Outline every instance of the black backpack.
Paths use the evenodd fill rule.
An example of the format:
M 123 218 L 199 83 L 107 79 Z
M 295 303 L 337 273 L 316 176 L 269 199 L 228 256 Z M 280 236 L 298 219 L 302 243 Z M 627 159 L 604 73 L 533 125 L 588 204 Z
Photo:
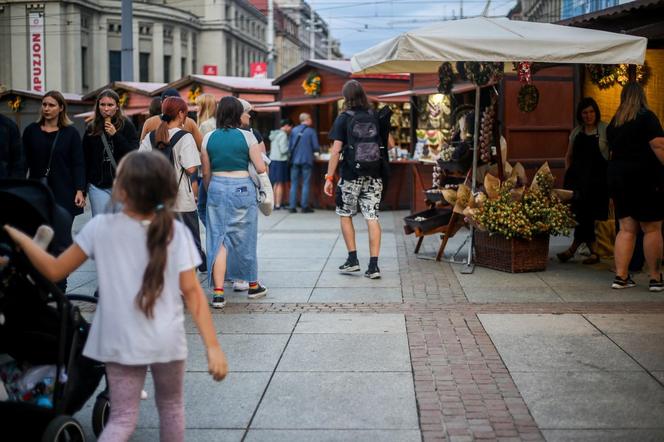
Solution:
M 157 150 L 165 155 L 173 165 L 175 164 L 173 150 L 176 144 L 187 134 L 190 132 L 183 130 L 178 130 L 170 139 L 168 144 L 161 142 L 159 147 L 156 142 L 156 131 L 150 132 L 149 135 L 150 142 L 153 150 Z M 181 167 L 181 169 L 178 181 L 178 187 L 185 173 L 185 169 Z
M 381 166 L 381 150 L 383 145 L 378 118 L 376 116 L 373 111 L 355 111 L 349 110 L 345 112 L 351 117 L 347 125 L 347 132 L 346 145 L 344 151 L 344 160 L 358 176 L 376 176 L 380 174 Z

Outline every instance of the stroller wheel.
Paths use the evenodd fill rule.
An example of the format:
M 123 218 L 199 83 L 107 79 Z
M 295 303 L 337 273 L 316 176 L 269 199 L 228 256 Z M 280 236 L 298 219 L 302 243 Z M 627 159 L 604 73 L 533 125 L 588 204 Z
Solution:
M 42 437 L 42 442 L 85 442 L 85 434 L 83 429 L 77 420 L 69 416 L 61 415 L 53 419 L 48 425 Z
M 106 425 L 110 415 L 110 402 L 108 398 L 103 395 L 99 395 L 96 400 L 93 408 L 92 415 L 92 426 L 94 434 L 98 437 L 101 433 Z

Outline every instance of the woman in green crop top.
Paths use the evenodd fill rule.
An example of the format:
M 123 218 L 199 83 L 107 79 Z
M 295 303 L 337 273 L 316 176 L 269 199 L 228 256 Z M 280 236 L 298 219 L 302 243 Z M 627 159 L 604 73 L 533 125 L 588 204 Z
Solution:
M 250 160 L 259 174 L 265 172 L 266 167 L 262 158 L 260 146 L 252 133 L 239 129 L 243 106 L 236 97 L 224 97 L 219 103 L 216 116 L 217 129 L 205 135 L 202 145 L 201 156 L 204 184 L 208 191 L 206 216 L 208 263 L 210 286 L 213 290 L 212 307 L 223 308 L 225 304 L 224 281 L 228 279 L 249 281 L 248 298 L 253 299 L 264 297 L 268 290 L 257 281 L 257 239 L 258 209 L 255 185 L 249 176 L 248 167 Z

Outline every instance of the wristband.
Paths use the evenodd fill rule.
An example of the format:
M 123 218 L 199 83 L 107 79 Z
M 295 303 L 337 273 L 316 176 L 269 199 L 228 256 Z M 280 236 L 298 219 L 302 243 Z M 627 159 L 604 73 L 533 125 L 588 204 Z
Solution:
M 328 181 L 334 181 L 334 175 L 327 175 L 326 173 L 325 178 L 325 180 Z

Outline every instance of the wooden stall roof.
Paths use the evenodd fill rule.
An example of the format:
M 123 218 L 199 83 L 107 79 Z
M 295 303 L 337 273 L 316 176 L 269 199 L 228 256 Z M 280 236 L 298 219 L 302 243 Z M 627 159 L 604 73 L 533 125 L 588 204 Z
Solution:
M 20 96 L 37 100 L 41 100 L 46 93 L 32 90 L 18 89 L 8 89 L 0 92 L 0 98 L 11 95 Z M 84 97 L 84 96 L 78 94 L 63 92 L 62 94 L 68 104 L 89 104 L 92 102 Z
M 350 60 L 319 60 L 315 59 L 305 61 L 275 79 L 273 84 L 280 86 L 279 96 L 280 100 L 270 105 L 287 106 L 321 104 L 341 99 L 341 90 L 344 83 L 350 79 L 356 79 L 361 82 L 368 96 L 373 99 L 380 95 L 401 91 L 408 87 L 410 79 L 410 74 L 384 74 L 356 75 L 352 73 Z M 321 77 L 321 93 L 317 96 L 309 96 L 304 93 L 302 83 L 312 71 L 316 71 Z
M 381 95 L 376 97 L 376 101 L 396 103 L 397 102 L 406 102 L 410 101 L 410 97 L 413 96 L 427 95 L 439 93 L 438 89 L 435 87 L 424 87 L 420 88 L 416 88 L 394 93 Z M 455 84 L 452 89 L 452 94 L 459 94 L 475 90 L 475 84 L 468 82 L 460 82 Z
M 273 79 L 265 79 L 244 77 L 216 76 L 195 74 L 186 76 L 181 79 L 174 81 L 155 91 L 153 95 L 159 95 L 164 90 L 168 88 L 174 88 L 179 90 L 191 84 L 196 83 L 207 86 L 230 92 L 232 94 L 246 93 L 259 94 L 259 93 L 276 95 L 279 90 L 279 86 L 273 86 Z
M 84 100 L 95 100 L 98 94 L 105 89 L 112 89 L 116 91 L 121 90 L 140 95 L 143 95 L 149 97 L 153 95 L 153 93 L 166 85 L 166 83 L 140 82 L 132 82 L 114 81 L 102 87 L 100 87 L 84 95 Z
M 664 17 L 664 0 L 637 0 L 631 2 L 583 15 L 560 21 L 557 24 L 621 33 L 648 38 L 648 48 L 664 48 L 664 26 L 662 17 Z

